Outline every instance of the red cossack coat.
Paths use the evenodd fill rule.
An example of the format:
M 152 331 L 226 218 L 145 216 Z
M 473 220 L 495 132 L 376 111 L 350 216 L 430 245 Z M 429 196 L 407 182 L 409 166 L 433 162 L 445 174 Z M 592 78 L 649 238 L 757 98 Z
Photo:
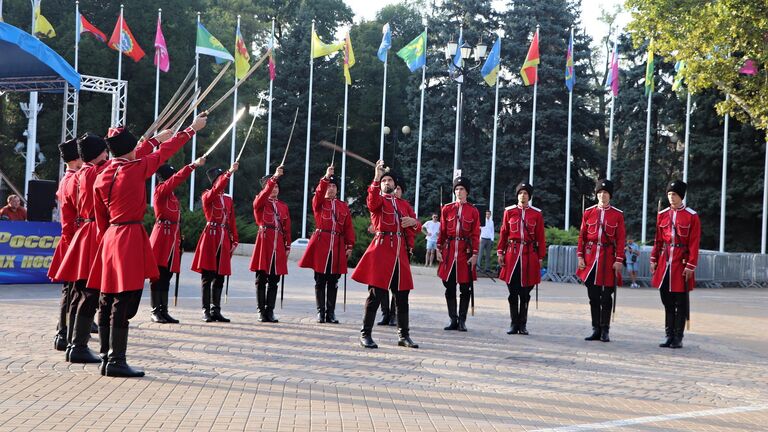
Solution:
M 699 248 L 701 232 L 699 216 L 695 211 L 687 207 L 683 206 L 678 209 L 667 208 L 658 213 L 657 220 L 655 241 L 650 260 L 657 265 L 651 281 L 654 287 L 660 288 L 666 272 L 670 271 L 670 292 L 682 292 L 694 290 L 695 279 L 692 275 L 686 283 L 683 273 L 684 268 L 695 270 L 698 262 Z
M 468 262 L 472 255 L 478 253 L 480 237 L 480 224 L 479 213 L 476 207 L 469 203 L 454 202 L 444 205 L 441 210 L 440 227 L 437 243 L 437 247 L 443 257 L 438 269 L 438 276 L 444 281 L 448 280 L 455 264 L 457 271 L 456 277 L 457 283 L 465 284 L 477 279 L 476 267 L 472 267 L 471 277 Z
M 389 194 L 382 194 L 380 188 L 380 182 L 374 181 L 368 188 L 367 206 L 371 214 L 372 227 L 375 232 L 374 238 L 359 262 L 352 275 L 352 279 L 363 284 L 381 289 L 388 290 L 394 274 L 395 266 L 399 268 L 397 286 L 400 291 L 413 289 L 413 282 L 410 268 L 407 238 L 409 234 L 413 236 L 421 230 L 419 225 L 407 228 L 401 228 L 400 221 L 402 216 L 408 216 L 410 205 L 404 200 Z
M 595 272 L 594 286 L 616 287 L 622 284 L 621 272 L 614 272 L 613 265 L 617 262 L 623 263 L 626 257 L 624 252 L 626 236 L 623 212 L 615 207 L 609 206 L 605 208 L 595 205 L 585 210 L 582 220 L 578 241 L 577 256 L 584 259 L 586 265 L 583 270 L 577 270 L 576 274 L 582 281 L 586 281 L 591 271 Z
M 137 159 L 129 160 L 122 158 L 114 158 L 107 168 L 97 177 L 94 187 L 95 213 L 100 241 L 95 260 L 88 279 L 88 288 L 100 288 L 102 293 L 110 294 L 142 290 L 146 279 L 158 278 L 159 272 L 152 251 L 148 235 L 143 225 L 143 220 L 146 209 L 146 192 L 145 183 L 163 163 L 181 148 L 194 134 L 194 129 L 188 128 L 160 145 L 158 151 L 147 154 L 146 148 L 137 149 Z
M 253 204 L 254 219 L 259 228 L 250 264 L 250 271 L 265 271 L 269 273 L 273 262 L 275 267 L 275 274 L 284 275 L 288 273 L 287 260 L 287 254 L 290 250 L 291 244 L 291 224 L 288 206 L 280 200 L 269 198 L 277 182 L 275 178 L 269 178 L 263 189 L 255 198 Z
M 521 266 L 521 286 L 526 287 L 531 287 L 541 282 L 540 261 L 546 256 L 547 250 L 545 235 L 543 215 L 540 209 L 532 206 L 523 207 L 518 204 L 505 208 L 497 250 L 497 254 L 503 257 L 504 264 L 501 268 L 499 278 L 509 285 L 512 281 L 512 277 L 517 266 Z
M 346 251 L 354 248 L 355 238 L 355 233 L 349 209 L 346 203 L 338 199 L 332 199 L 324 198 L 330 181 L 323 177 L 316 188 L 312 203 L 316 229 L 309 241 L 306 251 L 298 263 L 300 267 L 313 269 L 316 273 L 325 273 L 328 261 L 331 261 L 330 274 L 347 274 L 347 264 Z
M 228 171 L 219 176 L 214 183 L 213 187 L 203 192 L 202 199 L 203 209 L 207 222 L 197 244 L 191 269 L 201 274 L 203 270 L 214 271 L 220 275 L 231 275 L 231 256 L 239 241 L 237 230 L 232 197 L 224 193 L 232 174 Z
M 174 193 L 175 188 L 187 180 L 196 167 L 192 163 L 185 166 L 168 179 L 156 186 L 153 198 L 153 205 L 156 221 L 150 236 L 150 241 L 157 266 L 166 268 L 170 266 L 170 273 L 179 273 L 182 250 L 181 245 L 180 218 L 180 204 Z
M 55 250 L 48 272 L 48 277 L 54 280 L 57 272 L 65 255 L 72 238 L 77 230 L 77 208 L 76 204 L 77 192 L 77 184 L 75 181 L 76 170 L 71 169 L 67 169 L 64 175 L 60 181 L 56 195 L 60 209 L 59 213 L 62 230 L 61 238 Z

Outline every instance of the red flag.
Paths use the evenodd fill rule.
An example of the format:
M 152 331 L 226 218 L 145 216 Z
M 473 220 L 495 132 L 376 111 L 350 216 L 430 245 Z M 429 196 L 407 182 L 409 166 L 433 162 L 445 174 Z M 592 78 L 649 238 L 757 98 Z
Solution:
M 119 17 L 109 41 L 109 47 L 128 56 L 136 62 L 145 56 L 145 52 L 141 48 L 132 34 L 124 18 L 122 20 L 120 18 Z M 121 20 L 122 24 L 122 31 L 119 31 Z M 120 48 L 118 45 L 118 39 L 120 42 Z
M 170 61 L 165 39 L 161 28 L 161 21 L 159 17 L 157 23 L 155 42 L 154 40 L 155 53 L 154 64 L 159 67 L 160 70 L 164 72 L 168 72 L 170 65 Z
M 271 48 L 269 52 L 268 65 L 270 80 L 271 81 L 275 80 L 276 72 L 276 67 L 274 57 L 274 48 Z
M 540 61 L 539 49 L 538 30 L 537 30 L 530 45 L 526 59 L 520 71 L 525 85 L 528 86 L 537 83 L 537 68 Z
M 93 25 L 80 13 L 80 19 L 78 24 L 77 35 L 77 39 L 79 43 L 81 33 L 87 32 L 92 34 L 96 38 L 102 42 L 106 42 L 107 40 L 106 35 L 101 31 Z

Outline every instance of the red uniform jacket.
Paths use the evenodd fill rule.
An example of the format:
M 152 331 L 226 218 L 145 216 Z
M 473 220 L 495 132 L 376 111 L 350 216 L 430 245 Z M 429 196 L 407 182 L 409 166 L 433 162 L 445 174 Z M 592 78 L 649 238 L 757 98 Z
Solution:
M 309 241 L 307 248 L 298 265 L 305 268 L 311 268 L 318 273 L 325 273 L 328 260 L 331 261 L 330 274 L 347 274 L 346 250 L 350 250 L 354 247 L 355 239 L 355 233 L 349 209 L 346 203 L 338 199 L 329 199 L 325 198 L 326 191 L 330 183 L 324 176 L 316 188 L 312 203 L 316 229 Z
M 670 270 L 670 292 L 682 292 L 694 290 L 695 281 L 692 276 L 686 283 L 682 272 L 686 268 L 693 270 L 697 267 L 700 239 L 700 220 L 698 214 L 693 210 L 683 205 L 680 209 L 667 208 L 659 212 L 657 216 L 656 234 L 650 260 L 658 265 L 652 277 L 652 285 L 657 288 L 661 286 L 666 272 Z
M 418 220 L 414 211 L 410 204 L 406 200 L 402 200 L 398 205 L 401 211 L 401 215 L 406 215 L 417 220 L 417 225 L 411 229 L 407 229 L 404 233 L 409 253 L 409 255 L 414 247 L 416 234 L 421 232 L 422 228 L 422 223 Z
M 452 268 L 456 265 L 457 272 L 456 279 L 458 283 L 465 284 L 477 279 L 476 270 L 473 266 L 471 277 L 467 262 L 473 254 L 478 254 L 480 235 L 479 213 L 476 207 L 469 203 L 454 202 L 444 205 L 441 210 L 440 227 L 437 243 L 437 249 L 441 251 L 442 259 L 438 269 L 438 276 L 445 281 L 449 279 Z
M 23 207 L 19 206 L 16 210 L 13 210 L 10 204 L 0 208 L 0 218 L 5 217 L 9 221 L 27 221 L 27 210 Z
M 289 210 L 285 203 L 277 199 L 271 199 L 270 196 L 277 182 L 275 178 L 269 178 L 263 189 L 255 198 L 253 204 L 254 219 L 259 229 L 250 264 L 250 271 L 271 271 L 271 265 L 274 261 L 276 275 L 284 275 L 288 273 L 287 262 L 287 254 L 290 250 L 291 240 L 291 226 Z
M 237 230 L 232 197 L 224 193 L 231 176 L 231 172 L 227 171 L 217 178 L 212 188 L 204 191 L 202 197 L 203 209 L 207 222 L 196 247 L 191 269 L 201 274 L 203 270 L 214 271 L 221 275 L 231 275 L 231 256 L 239 240 Z
M 129 161 L 123 158 L 115 158 L 103 172 L 98 176 L 94 185 L 94 197 L 96 224 L 100 241 L 89 277 L 87 287 L 100 289 L 102 293 L 112 294 L 143 289 L 145 278 L 158 278 L 159 272 L 143 222 L 146 206 L 146 196 L 145 181 L 151 177 L 160 166 L 186 143 L 194 134 L 194 129 L 188 128 L 162 144 L 156 152 L 149 154 L 145 147 L 137 148 L 137 154 L 143 157 Z
M 48 272 L 48 277 L 54 280 L 57 272 L 65 255 L 72 238 L 77 228 L 77 213 L 76 200 L 77 192 L 75 178 L 77 170 L 67 169 L 64 175 L 60 181 L 56 195 L 59 206 L 60 221 L 62 228 L 61 238 L 55 250 Z
M 172 177 L 157 185 L 154 192 L 153 205 L 156 221 L 150 236 L 150 240 L 155 260 L 159 267 L 168 267 L 170 262 L 170 272 L 179 274 L 181 257 L 180 208 L 179 202 L 173 191 L 189 177 L 196 167 L 192 163 L 185 166 L 176 173 Z
M 541 210 L 532 206 L 522 207 L 518 204 L 505 208 L 497 250 L 497 254 L 503 257 L 504 265 L 501 269 L 499 278 L 509 284 L 517 266 L 521 266 L 521 286 L 526 287 L 531 287 L 541 282 L 540 262 L 546 255 L 547 251 L 543 216 Z
M 415 235 L 420 230 L 419 226 L 404 228 L 400 227 L 401 216 L 408 216 L 407 212 L 410 207 L 405 200 L 397 198 L 393 195 L 383 195 L 380 190 L 380 184 L 377 180 L 368 187 L 367 207 L 371 213 L 372 226 L 375 232 L 373 240 L 360 260 L 351 277 L 360 283 L 382 289 L 388 290 L 394 273 L 395 267 L 399 267 L 398 289 L 402 291 L 414 289 L 409 261 L 407 235 Z
M 591 271 L 595 270 L 595 278 L 594 285 L 599 286 L 614 287 L 622 284 L 621 272 L 614 272 L 613 265 L 617 262 L 623 263 L 625 259 L 625 228 L 623 212 L 615 207 L 609 206 L 605 209 L 595 205 L 585 210 L 582 220 L 578 241 L 577 256 L 584 259 L 586 265 L 583 270 L 577 270 L 577 275 L 582 281 L 586 281 Z

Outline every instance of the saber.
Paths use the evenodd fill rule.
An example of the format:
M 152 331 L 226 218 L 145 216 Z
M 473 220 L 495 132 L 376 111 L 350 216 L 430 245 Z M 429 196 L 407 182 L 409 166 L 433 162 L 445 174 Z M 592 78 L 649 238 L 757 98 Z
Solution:
M 229 303 L 228 302 L 228 292 L 229 280 L 230 276 L 228 275 L 226 276 L 225 291 L 225 304 Z
M 246 73 L 240 81 L 231 88 L 210 107 L 206 111 L 211 112 L 223 102 L 227 98 L 255 72 L 263 63 L 269 56 L 271 50 L 267 50 L 267 51 L 251 69 Z
M 252 121 L 248 130 L 242 146 L 236 158 L 235 162 L 239 162 L 241 156 L 254 126 L 256 118 L 256 115 L 254 114 Z M 259 103 L 256 109 L 256 111 L 258 111 L 262 105 L 263 99 L 264 98 L 260 98 Z
M 337 117 L 337 122 L 335 130 L 335 133 L 334 144 L 337 144 L 338 132 L 339 126 L 339 122 L 341 115 L 342 114 L 338 114 Z M 334 166 L 335 156 L 335 152 L 336 154 L 335 148 L 332 155 L 332 160 L 330 166 Z
M 280 166 L 283 166 L 291 143 L 292 137 L 296 123 L 298 114 L 299 108 L 297 107 L 294 119 L 289 136 L 288 142 L 286 146 L 282 160 Z
M 347 287 L 347 275 L 345 272 L 344 276 L 343 293 L 343 310 L 345 313 L 346 309 Z
M 228 62 L 204 91 L 200 95 L 194 102 L 184 113 L 179 120 L 179 123 L 183 122 L 199 105 L 207 96 L 226 72 L 230 66 L 232 62 Z M 173 124 L 173 122 L 170 123 Z
M 617 299 L 618 289 L 618 285 L 614 287 L 614 295 L 613 308 L 613 312 L 611 321 L 615 323 L 616 309 Z M 617 281 L 619 276 L 617 271 L 616 273 L 615 271 L 615 281 Z
M 285 278 L 283 274 L 281 277 L 281 288 L 280 301 L 280 305 L 281 309 L 283 309 L 284 291 L 284 282 Z
M 155 128 L 159 130 L 168 129 L 173 129 L 175 133 L 180 127 L 174 126 L 179 118 L 194 101 L 198 97 L 200 93 L 200 88 L 194 91 L 191 97 L 189 97 L 182 103 L 181 103 L 182 100 L 177 101 L 182 104 L 178 108 L 174 108 L 175 113 L 171 116 L 169 113 L 169 117 L 162 125 Z M 181 122 L 178 124 L 181 125 Z
M 192 77 L 195 70 L 195 65 L 193 65 L 184 79 L 172 97 L 155 120 L 142 136 L 146 136 L 153 131 L 154 126 L 155 127 L 167 118 L 167 115 L 175 109 L 178 104 L 178 101 L 182 100 L 185 96 L 181 96 L 182 88 L 188 93 L 189 89 L 194 87 L 194 85 L 186 86 Z
M 235 119 L 233 121 L 226 129 L 209 149 L 204 153 L 202 157 L 205 158 L 218 146 L 234 127 L 241 118 L 245 111 L 245 106 L 238 111 Z
M 539 297 L 539 284 L 536 284 L 535 295 L 536 308 L 538 311 Z
M 175 275 L 175 282 L 174 301 L 174 307 L 176 307 L 178 303 L 179 280 L 179 274 L 178 271 Z
M 329 148 L 342 153 L 346 153 L 346 155 L 374 168 L 377 167 L 375 163 L 351 151 L 343 149 L 337 145 L 331 143 L 326 140 L 321 140 L 318 144 L 324 147 Z M 385 172 L 389 171 L 389 167 L 385 167 Z
M 471 263 L 468 263 L 469 270 L 470 286 L 470 294 L 471 312 L 471 316 L 475 316 L 475 303 L 474 284 L 474 280 L 473 276 L 472 267 L 473 267 Z
M 185 90 L 180 97 L 176 100 L 167 113 L 159 117 L 155 121 L 150 127 L 145 134 L 146 137 L 149 134 L 155 134 L 157 130 L 163 130 L 159 127 L 163 125 L 167 127 L 173 124 L 175 120 L 189 105 L 199 94 L 199 90 L 194 89 L 195 86 L 193 82 Z M 174 121 L 169 122 L 170 117 L 174 119 Z M 190 91 L 192 95 L 190 98 Z

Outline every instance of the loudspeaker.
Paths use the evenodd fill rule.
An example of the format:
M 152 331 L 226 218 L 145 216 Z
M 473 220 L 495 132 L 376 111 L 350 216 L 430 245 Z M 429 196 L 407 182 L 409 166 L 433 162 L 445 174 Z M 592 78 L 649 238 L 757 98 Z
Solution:
M 30 180 L 28 187 L 27 216 L 27 221 L 43 221 L 50 222 L 52 219 L 52 211 L 55 206 L 55 196 L 57 188 L 57 182 L 49 180 Z

